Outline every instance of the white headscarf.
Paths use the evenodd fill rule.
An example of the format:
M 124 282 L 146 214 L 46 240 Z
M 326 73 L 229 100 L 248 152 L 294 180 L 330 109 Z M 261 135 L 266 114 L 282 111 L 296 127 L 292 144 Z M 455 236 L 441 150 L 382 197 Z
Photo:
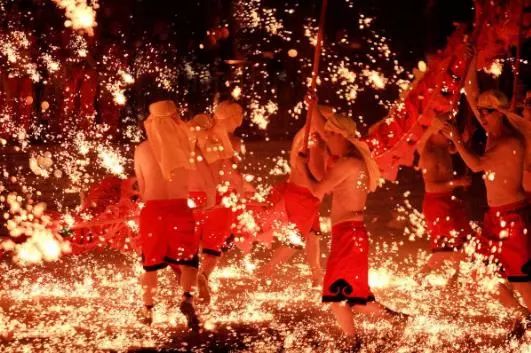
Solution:
M 174 172 L 179 169 L 195 169 L 195 160 L 193 144 L 193 140 L 186 124 L 178 117 L 176 105 L 172 101 L 166 100 L 154 103 L 149 106 L 150 114 L 144 123 L 148 140 L 165 179 L 171 180 Z

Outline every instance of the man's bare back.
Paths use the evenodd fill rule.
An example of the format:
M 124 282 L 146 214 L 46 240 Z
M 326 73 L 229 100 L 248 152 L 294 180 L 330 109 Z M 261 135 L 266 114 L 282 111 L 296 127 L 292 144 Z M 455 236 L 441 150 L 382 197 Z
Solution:
M 188 197 L 188 171 L 184 169 L 180 169 L 175 173 L 175 177 L 170 181 L 165 179 L 162 174 L 160 167 L 154 156 L 152 150 L 148 141 L 145 141 L 136 147 L 134 158 L 135 172 L 138 180 L 141 197 L 144 201 L 174 199 L 184 199 Z

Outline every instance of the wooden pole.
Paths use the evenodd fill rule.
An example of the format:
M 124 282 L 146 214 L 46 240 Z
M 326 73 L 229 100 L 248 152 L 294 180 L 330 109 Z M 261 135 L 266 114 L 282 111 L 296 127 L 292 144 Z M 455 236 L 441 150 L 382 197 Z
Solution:
M 326 15 L 328 0 L 322 0 L 321 12 L 320 14 L 319 27 L 317 35 L 317 41 L 314 53 L 313 64 L 312 76 L 311 83 L 309 91 L 311 95 L 316 97 L 317 85 L 317 78 L 319 71 L 320 60 L 321 54 L 322 44 L 324 36 L 324 31 Z M 317 102 L 312 100 L 308 105 L 306 120 L 306 126 L 304 138 L 304 148 L 306 152 L 308 149 L 309 139 L 311 127 L 312 113 L 314 106 Z
M 516 107 L 516 103 L 518 87 L 519 77 L 520 72 L 521 50 L 523 38 L 522 37 L 522 32 L 525 5 L 525 1 L 522 1 L 522 6 L 520 14 L 519 23 L 519 30 L 517 42 L 516 47 L 516 55 L 515 62 L 513 68 L 513 86 L 511 104 L 510 108 L 513 112 Z

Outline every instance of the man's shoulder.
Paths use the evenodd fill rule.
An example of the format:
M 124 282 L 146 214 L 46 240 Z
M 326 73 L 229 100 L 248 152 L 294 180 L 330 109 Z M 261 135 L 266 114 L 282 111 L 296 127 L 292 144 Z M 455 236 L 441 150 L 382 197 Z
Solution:
M 146 151 L 149 146 L 148 143 L 148 141 L 147 140 L 142 142 L 135 147 L 135 155 L 141 153 L 146 153 L 143 151 Z
M 498 146 L 502 147 L 515 148 L 523 148 L 524 144 L 523 140 L 518 136 L 516 135 L 508 135 L 498 140 Z

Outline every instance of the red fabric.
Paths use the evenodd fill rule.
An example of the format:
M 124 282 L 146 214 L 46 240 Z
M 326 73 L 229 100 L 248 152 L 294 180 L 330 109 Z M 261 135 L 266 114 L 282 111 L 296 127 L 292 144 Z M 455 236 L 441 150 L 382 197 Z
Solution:
M 489 67 L 495 59 L 504 58 L 509 54 L 510 48 L 517 45 L 519 39 L 520 25 L 525 26 L 528 19 L 524 18 L 521 24 L 521 16 L 525 1 L 529 5 L 529 1 L 519 0 L 491 1 L 489 0 L 475 0 L 476 15 L 475 17 L 476 21 L 475 26 L 477 27 L 482 26 L 476 43 L 477 53 L 477 70 Z
M 192 200 L 194 205 L 193 208 L 202 208 L 206 206 L 207 202 L 207 195 L 205 192 L 199 191 L 192 191 L 190 192 L 189 193 L 189 199 L 191 199 Z
M 523 266 L 531 260 L 531 251 L 529 239 L 531 209 L 525 200 L 523 202 L 515 203 L 500 207 L 490 208 L 487 212 L 484 217 L 483 231 L 480 238 L 481 246 L 480 250 L 484 255 L 489 256 L 493 255 L 494 259 L 503 267 L 503 275 L 509 279 L 514 278 L 527 277 L 529 281 L 531 278 L 529 274 L 524 273 Z
M 316 218 L 318 218 L 320 205 L 320 200 L 313 195 L 307 188 L 296 185 L 292 183 L 287 183 L 284 192 L 284 196 L 285 208 L 289 222 L 294 223 L 303 237 L 305 237 L 311 230 Z
M 25 76 L 23 77 L 16 76 L 11 78 L 9 75 L 5 74 L 3 78 L 3 82 L 6 92 L 6 103 L 14 124 L 17 127 L 21 127 L 27 130 L 30 126 L 32 120 L 33 104 L 27 104 L 26 101 L 27 97 L 34 97 L 33 90 L 33 83 L 30 77 Z
M 226 207 L 216 206 L 216 207 L 196 213 L 196 234 L 201 240 L 201 246 L 204 252 L 214 255 L 220 255 L 227 239 L 231 236 L 231 228 L 233 224 L 233 213 L 231 209 Z
M 333 302 L 346 301 L 353 304 L 364 304 L 375 299 L 370 290 L 368 280 L 368 266 L 369 244 L 368 235 L 363 221 L 358 222 L 345 222 L 337 224 L 332 227 L 332 237 L 331 250 L 327 262 L 323 285 L 323 291 L 322 298 L 323 302 Z
M 65 84 L 64 99 L 60 110 L 63 117 L 63 123 L 69 122 L 75 124 L 80 130 L 87 130 L 93 123 L 91 119 L 95 114 L 95 102 L 97 87 L 97 74 L 94 70 L 77 66 L 73 66 L 69 72 Z
M 231 230 L 232 233 L 235 237 L 235 245 L 241 250 L 247 253 L 251 250 L 253 242 L 257 240 L 256 237 L 260 230 L 259 226 L 260 218 L 264 211 L 264 206 L 260 204 L 252 203 L 245 203 L 245 209 L 239 209 L 233 213 L 233 222 Z M 252 230 L 248 228 L 247 224 L 242 220 L 244 212 L 249 213 L 252 218 L 257 225 L 258 228 Z
M 123 107 L 115 103 L 113 96 L 107 93 L 101 95 L 98 98 L 97 104 L 100 118 L 100 122 L 109 125 L 110 128 L 109 133 L 114 136 L 118 136 L 119 132 L 118 131 L 120 127 L 121 123 L 120 119 Z
M 72 233 L 68 238 L 72 246 L 72 252 L 76 254 L 97 249 L 101 249 L 107 246 L 120 250 L 133 250 L 140 251 L 140 237 L 130 225 L 129 222 L 137 220 L 140 212 L 137 201 L 138 193 L 135 187 L 136 178 L 121 180 L 114 177 L 108 177 L 98 184 L 93 185 L 89 191 L 82 205 L 81 214 L 75 215 L 76 222 L 71 229 Z M 83 215 L 88 214 L 93 217 L 88 221 Z
M 169 263 L 182 263 L 188 261 L 192 261 L 197 255 L 199 244 L 199 240 L 194 231 L 194 219 L 192 211 L 188 208 L 186 199 L 177 199 L 175 200 L 159 200 L 147 201 L 140 214 L 140 233 L 142 248 L 143 265 L 146 270 L 162 268 Z
M 114 176 L 107 176 L 97 184 L 93 184 L 88 191 L 85 198 L 82 203 L 81 208 L 84 211 L 88 211 L 94 215 L 102 213 L 109 205 L 119 202 L 122 183 L 122 179 Z
M 426 192 L 423 203 L 423 211 L 431 241 L 431 245 L 432 251 L 440 251 L 460 249 L 467 238 L 467 234 L 474 234 L 469 224 L 469 218 L 462 201 L 454 196 L 451 192 L 447 193 L 430 193 Z
M 390 109 L 388 117 L 372 129 L 365 140 L 369 145 L 384 177 L 391 180 L 395 180 L 400 165 L 412 166 L 414 160 L 415 144 L 423 134 L 425 126 L 429 126 L 433 117 L 451 111 L 456 101 L 460 95 L 461 81 L 466 72 L 465 39 L 466 34 L 464 26 L 459 26 L 449 38 L 445 49 L 430 57 L 428 61 L 428 70 L 418 81 L 414 82 L 411 89 L 403 100 L 396 102 Z

